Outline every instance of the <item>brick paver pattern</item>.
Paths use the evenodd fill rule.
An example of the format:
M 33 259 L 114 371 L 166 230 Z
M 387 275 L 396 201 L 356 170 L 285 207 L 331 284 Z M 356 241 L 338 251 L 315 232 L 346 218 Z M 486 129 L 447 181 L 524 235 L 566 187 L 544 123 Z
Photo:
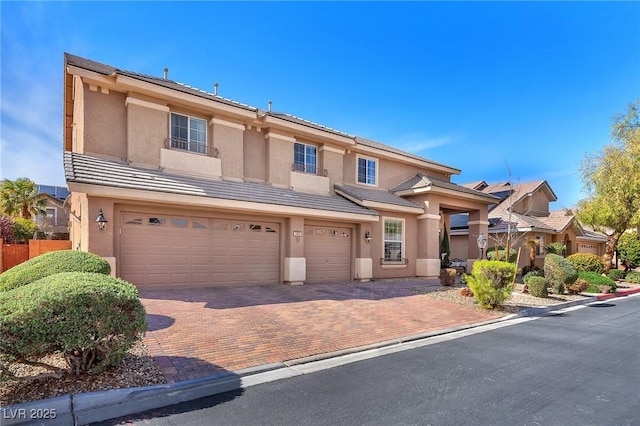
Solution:
M 496 319 L 495 315 L 481 310 L 471 309 L 414 292 L 412 288 L 438 284 L 437 281 L 417 280 L 387 280 L 367 283 L 351 282 L 326 284 L 241 286 L 156 290 L 140 290 L 140 297 L 146 309 L 149 328 L 145 338 L 150 354 L 160 367 L 169 382 L 185 380 L 349 349 L 432 331 Z

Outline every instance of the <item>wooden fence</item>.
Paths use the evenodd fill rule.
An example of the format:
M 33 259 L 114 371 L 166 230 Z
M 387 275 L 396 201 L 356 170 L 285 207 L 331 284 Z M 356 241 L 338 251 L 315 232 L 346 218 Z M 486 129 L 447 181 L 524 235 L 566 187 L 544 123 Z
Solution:
M 1 252 L 0 259 L 0 272 L 3 272 L 25 261 L 50 251 L 63 250 L 71 249 L 71 241 L 67 240 L 29 240 L 29 244 L 3 244 L 2 238 L 0 241 Z

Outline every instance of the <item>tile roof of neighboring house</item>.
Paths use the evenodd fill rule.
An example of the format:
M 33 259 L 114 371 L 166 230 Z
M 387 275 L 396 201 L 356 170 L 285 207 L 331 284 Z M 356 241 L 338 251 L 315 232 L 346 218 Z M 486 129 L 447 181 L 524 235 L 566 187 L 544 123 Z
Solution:
M 119 74 L 174 90 L 245 109 L 260 114 L 273 117 L 345 137 L 354 140 L 356 143 L 394 153 L 414 159 L 450 169 L 452 173 L 460 173 L 460 170 L 396 148 L 381 143 L 358 137 L 308 120 L 290 114 L 263 110 L 246 104 L 195 88 L 185 84 L 172 80 L 124 70 L 71 54 L 65 52 L 65 59 L 67 64 L 80 68 L 106 75 Z
M 297 192 L 290 189 L 274 187 L 267 183 L 231 181 L 184 176 L 171 174 L 157 170 L 150 170 L 76 153 L 64 152 L 65 175 L 68 182 L 73 182 L 121 188 L 214 198 L 288 206 L 367 215 L 377 215 L 377 212 L 358 205 L 343 197 Z
M 501 217 L 508 208 L 515 205 L 528 195 L 533 193 L 542 187 L 544 187 L 548 190 L 551 197 L 551 201 L 556 201 L 557 197 L 545 180 L 539 180 L 520 184 L 511 185 L 507 182 L 492 184 L 483 189 L 482 192 L 490 194 L 493 193 L 503 195 L 505 198 L 489 213 L 489 217 Z M 512 191 L 511 194 L 505 193 L 507 191 Z
M 487 186 L 487 183 L 483 180 L 479 181 L 478 181 L 460 184 L 460 186 L 463 186 L 467 188 L 472 189 L 478 190 L 480 191 Z
M 351 197 L 359 201 L 369 201 L 413 208 L 423 208 L 420 205 L 412 201 L 399 197 L 384 189 L 367 188 L 351 185 L 344 184 L 340 185 L 335 185 L 335 190 L 343 193 L 347 196 Z
M 533 231 L 537 230 L 543 232 L 547 232 L 562 233 L 574 222 L 575 218 L 572 214 L 567 215 L 564 210 L 551 212 L 550 216 L 544 217 L 539 217 L 512 213 L 509 217 L 509 212 L 503 209 L 501 216 L 492 216 L 491 219 L 498 219 L 493 227 L 490 228 L 490 232 L 495 233 L 506 232 L 509 224 L 517 229 L 526 229 L 530 228 Z
M 419 173 L 403 182 L 390 189 L 391 192 L 394 193 L 406 190 L 414 189 L 431 186 L 455 191 L 473 195 L 481 196 L 485 198 L 496 198 L 489 194 L 462 186 L 449 181 L 429 176 Z

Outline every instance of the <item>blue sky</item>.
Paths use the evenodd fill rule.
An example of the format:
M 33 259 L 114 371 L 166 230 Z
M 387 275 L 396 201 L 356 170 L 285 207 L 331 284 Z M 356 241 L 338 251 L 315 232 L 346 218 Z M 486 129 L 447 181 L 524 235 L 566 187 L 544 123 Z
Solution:
M 578 168 L 585 153 L 596 153 L 610 142 L 611 118 L 640 96 L 640 2 L 416 2 L 398 3 L 376 2 L 257 2 L 0 2 L 1 23 L 1 152 L 1 179 L 26 176 L 42 184 L 65 185 L 62 166 L 62 90 L 63 52 L 68 52 L 131 71 L 160 76 L 167 66 L 170 78 L 210 92 L 218 81 L 220 95 L 265 109 L 270 99 L 274 109 L 400 148 L 463 170 L 453 181 L 461 183 L 479 180 L 522 182 L 546 178 L 559 198 L 552 208 L 572 207 L 583 194 Z

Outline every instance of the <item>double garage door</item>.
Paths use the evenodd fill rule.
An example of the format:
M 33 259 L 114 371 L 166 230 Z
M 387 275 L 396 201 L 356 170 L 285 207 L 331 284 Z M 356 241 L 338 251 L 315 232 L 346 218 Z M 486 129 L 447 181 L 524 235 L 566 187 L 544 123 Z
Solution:
M 214 285 L 279 283 L 280 258 L 280 228 L 278 223 L 251 221 L 129 212 L 123 212 L 121 219 L 121 234 L 119 263 L 121 276 L 126 280 L 142 288 L 163 288 L 185 286 L 207 286 Z

